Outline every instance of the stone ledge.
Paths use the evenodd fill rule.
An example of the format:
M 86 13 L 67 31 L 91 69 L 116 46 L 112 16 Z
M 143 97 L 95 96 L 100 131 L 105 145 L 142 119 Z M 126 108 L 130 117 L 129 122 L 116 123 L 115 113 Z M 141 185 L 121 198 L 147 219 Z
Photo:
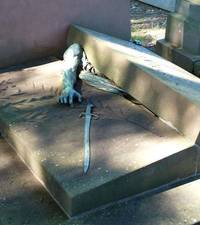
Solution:
M 200 55 L 200 24 L 199 22 L 195 22 L 197 23 L 187 20 L 189 21 L 185 22 L 184 28 L 183 39 L 183 49 L 184 49 L 190 53 L 193 54 Z
M 151 113 L 119 96 L 96 90 L 82 83 L 81 90 L 85 99 L 90 98 L 95 105 L 95 112 L 100 114 L 100 119 L 92 121 L 91 136 L 91 160 L 90 169 L 87 174 L 83 175 L 83 132 L 84 120 L 79 118 L 80 113 L 86 110 L 86 100 L 81 104 L 75 104 L 73 108 L 56 104 L 55 92 L 60 84 L 60 73 L 61 65 L 59 61 L 37 67 L 29 68 L 18 71 L 1 74 L 0 81 L 1 96 L 0 101 L 0 129 L 2 134 L 48 191 L 53 198 L 68 216 L 73 216 L 105 204 L 155 188 L 172 181 L 194 175 L 197 171 L 194 162 L 199 153 L 198 147 L 156 117 Z
M 18 71 L 1 74 L 0 79 L 0 128 L 3 135 L 29 167 L 44 185 L 54 199 L 70 217 L 105 204 L 155 188 L 172 181 L 194 175 L 198 172 L 199 168 L 196 163 L 199 156 L 199 147 L 194 143 L 199 144 L 199 99 L 196 95 L 199 86 L 197 78 L 147 50 L 115 38 L 76 26 L 70 28 L 67 43 L 78 42 L 84 47 L 89 59 L 97 68 L 133 96 L 139 100 L 152 111 L 169 122 L 161 120 L 145 108 L 134 104 L 119 96 L 99 91 L 80 82 L 79 86 L 85 99 L 90 98 L 96 106 L 94 110 L 100 114 L 100 120 L 92 121 L 91 136 L 91 163 L 89 172 L 84 176 L 83 171 L 83 130 L 84 120 L 79 119 L 79 114 L 85 110 L 87 103 L 86 99 L 82 104 L 75 104 L 73 108 L 56 104 L 56 98 L 55 93 L 60 85 L 61 62 L 55 62 L 37 67 L 27 68 Z M 185 90 L 191 90 L 187 96 L 183 96 Z M 184 136 L 180 134 L 177 129 L 186 135 Z
M 86 225 L 90 224 L 95 225 L 120 225 L 124 224 L 128 225 L 139 224 L 160 225 L 179 224 L 193 224 L 200 221 L 200 208 L 199 210 L 200 195 L 199 191 L 200 187 L 200 179 L 187 184 L 185 182 L 189 182 L 193 179 L 188 179 L 184 181 L 184 185 L 178 187 L 171 184 L 148 193 L 132 198 L 126 199 L 108 207 L 88 213 L 79 217 L 72 218 L 68 220 L 47 195 L 47 194 L 30 173 L 22 164 L 18 158 L 4 141 L 0 139 L 0 153 L 1 175 L 0 183 L 1 191 L 1 195 L 5 198 L 0 198 L 1 220 L 4 225 L 8 225 L 12 224 L 19 225 L 26 223 L 27 220 L 30 225 L 56 225 L 60 224 L 71 225 Z M 183 182 L 178 182 L 178 185 L 183 184 Z M 167 190 L 172 187 L 174 189 Z
M 68 37 L 68 44 L 76 42 L 80 43 L 84 48 L 90 60 L 95 67 L 118 85 L 123 88 L 131 95 L 137 99 L 159 116 L 170 123 L 189 138 L 191 138 L 195 143 L 199 134 L 200 120 L 200 95 L 200 82 L 198 78 L 184 70 L 142 47 L 131 44 L 131 43 L 114 38 L 83 28 L 76 26 L 71 26 Z

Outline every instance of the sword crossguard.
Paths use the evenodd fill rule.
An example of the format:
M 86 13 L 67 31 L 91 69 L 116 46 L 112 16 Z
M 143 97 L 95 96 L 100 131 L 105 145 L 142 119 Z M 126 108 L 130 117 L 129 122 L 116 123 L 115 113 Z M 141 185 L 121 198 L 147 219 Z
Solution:
M 83 113 L 80 113 L 79 117 L 82 118 L 86 116 L 90 116 L 94 118 L 96 120 L 98 120 L 100 117 L 100 115 L 96 113 L 91 113 L 87 114 L 86 112 L 81 112 Z

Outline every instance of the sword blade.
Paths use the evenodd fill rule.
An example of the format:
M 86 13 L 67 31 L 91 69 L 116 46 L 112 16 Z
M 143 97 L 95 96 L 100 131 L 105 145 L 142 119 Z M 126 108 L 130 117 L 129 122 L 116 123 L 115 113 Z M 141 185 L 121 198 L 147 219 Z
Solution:
M 90 130 L 92 115 L 92 108 L 94 107 L 93 104 L 89 103 L 87 105 L 85 116 L 84 134 L 84 173 L 88 173 L 87 172 L 89 168 L 90 162 Z

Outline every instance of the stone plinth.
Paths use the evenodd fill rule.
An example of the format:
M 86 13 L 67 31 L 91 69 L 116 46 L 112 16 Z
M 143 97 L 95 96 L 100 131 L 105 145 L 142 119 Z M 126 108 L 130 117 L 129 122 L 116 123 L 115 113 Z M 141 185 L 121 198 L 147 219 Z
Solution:
M 72 107 L 56 104 L 56 94 L 61 82 L 60 70 L 62 66 L 60 61 L 49 63 L 35 67 L 20 69 L 16 71 L 1 74 L 0 79 L 0 129 L 2 134 L 48 191 L 53 198 L 68 216 L 72 216 L 121 199 L 126 197 L 133 196 L 179 179 L 194 175 L 198 172 L 196 162 L 199 152 L 199 136 L 200 113 L 198 91 L 200 85 L 197 78 L 145 49 L 115 38 L 83 28 L 77 27 L 71 27 L 68 33 L 67 44 L 78 42 L 83 46 L 89 59 L 97 69 L 123 88 L 131 95 L 141 102 L 129 101 L 122 97 L 101 91 L 88 86 L 83 82 L 78 82 L 77 88 L 81 91 L 85 101 Z M 83 166 L 84 152 L 83 148 L 84 124 L 84 118 L 80 118 L 80 113 L 85 111 L 88 98 L 95 105 L 94 112 L 100 115 L 98 120 L 92 120 L 91 129 L 91 158 L 89 172 L 83 175 Z M 182 96 L 189 87 L 191 90 L 190 95 Z
M 74 107 L 63 106 L 56 103 L 55 90 L 59 87 L 61 63 L 59 61 L 44 65 L 10 73 L 1 74 L 0 81 L 1 98 L 0 103 L 0 129 L 2 134 L 48 191 L 53 198 L 68 216 L 73 216 L 120 199 L 141 193 L 172 181 L 192 175 L 196 172 L 194 162 L 198 152 L 197 148 L 190 142 L 173 129 L 143 108 L 119 96 L 96 90 L 83 83 L 81 84 L 81 91 L 85 99 L 82 104 L 75 104 Z M 95 106 L 94 112 L 99 114 L 100 118 L 91 122 L 91 152 L 90 167 L 87 174 L 83 174 L 84 149 L 83 145 L 84 127 L 84 118 L 79 117 L 80 113 L 84 112 L 89 98 Z
M 200 10 L 200 1 L 194 0 L 189 1 L 183 0 L 178 0 L 176 7 L 176 13 L 173 13 L 168 16 L 168 19 L 165 40 L 157 41 L 157 52 L 166 58 L 170 60 L 176 64 L 193 73 L 199 76 L 199 73 L 196 73 L 195 64 L 199 62 L 200 52 Z M 166 49 L 168 45 L 169 50 Z M 168 51 L 169 55 L 166 55 Z M 177 58 L 177 55 L 181 56 Z
M 130 27 L 129 4 L 128 0 L 120 1 L 122 0 L 100 0 L 102 1 L 94 0 L 62 0 L 56 1 L 42 0 L 30 0 L 22 1 L 4 0 L 0 2 L 0 68 L 18 64 L 35 59 L 41 58 L 45 56 L 60 54 L 66 47 L 66 41 L 68 26 L 72 23 L 78 24 L 111 35 L 124 39 L 130 40 Z

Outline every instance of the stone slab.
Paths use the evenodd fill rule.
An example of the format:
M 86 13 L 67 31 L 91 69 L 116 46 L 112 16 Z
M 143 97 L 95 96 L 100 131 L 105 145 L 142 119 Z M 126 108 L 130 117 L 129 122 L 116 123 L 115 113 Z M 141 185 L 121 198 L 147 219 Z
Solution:
M 57 55 L 63 52 L 66 46 L 67 29 L 71 23 L 75 23 L 102 32 L 124 39 L 129 40 L 131 36 L 130 29 L 129 0 L 111 0 L 110 1 L 104 0 L 89 0 L 85 1 L 79 0 L 64 0 L 54 1 L 42 0 L 44 1 L 37 0 L 33 1 L 29 0 L 17 2 L 12 0 L 2 0 L 0 3 L 0 50 L 0 68 L 18 64 L 35 59 L 42 58 L 51 55 Z
M 137 46 L 131 43 L 107 36 L 90 30 L 75 26 L 71 26 L 68 37 L 68 44 L 75 42 L 81 43 L 89 57 L 89 59 L 96 68 L 112 80 L 119 86 L 123 88 L 131 95 L 141 102 L 152 111 L 166 121 L 175 127 L 194 142 L 200 143 L 199 135 L 200 121 L 200 80 L 196 77 L 179 67 L 162 58 L 148 50 L 140 46 Z
M 80 104 L 76 104 L 72 107 L 56 104 L 56 92 L 60 85 L 60 78 L 61 62 L 58 61 L 35 67 L 25 68 L 17 71 L 4 73 L 0 75 L 0 129 L 3 136 L 14 149 L 34 174 L 38 178 L 65 213 L 72 216 L 111 202 L 155 188 L 172 181 L 196 174 L 196 160 L 199 148 L 175 130 L 162 121 L 144 107 L 135 104 L 121 97 L 97 90 L 79 82 L 78 87 L 81 91 L 85 100 Z M 92 121 L 91 136 L 91 160 L 90 169 L 87 174 L 83 175 L 83 141 L 84 119 L 79 118 L 80 113 L 85 111 L 88 97 L 95 106 L 94 113 L 98 113 L 101 118 Z
M 80 218 L 75 218 L 69 221 L 66 225 L 70 225 L 74 224 L 81 225 L 87 225 L 89 222 L 94 225 L 108 224 L 109 225 L 120 225 L 124 224 L 129 225 L 136 224 L 141 225 L 145 224 L 152 225 L 166 225 L 189 224 L 198 225 L 200 222 L 200 213 L 199 204 L 200 196 L 199 191 L 200 185 L 200 181 L 198 180 L 192 182 L 158 194 L 151 196 L 146 197 L 142 197 L 138 199 L 132 199 L 128 201 L 119 203 L 111 207 L 100 210 L 96 212 L 91 213 Z
M 177 47 L 182 47 L 183 43 L 184 26 L 186 19 L 185 17 L 179 14 L 175 13 L 172 13 L 168 15 L 166 31 L 166 33 L 165 37 L 166 41 L 170 42 L 172 46 Z
M 175 11 L 176 4 L 176 0 L 158 0 L 160 1 L 154 0 L 139 0 L 147 4 L 149 4 L 153 6 L 155 6 L 162 9 L 173 12 Z
M 97 211 L 88 213 L 77 218 L 66 219 L 66 217 L 56 205 L 37 181 L 19 159 L 9 146 L 0 138 L 0 157 L 1 173 L 0 186 L 0 210 L 1 218 L 0 220 L 3 225 L 20 225 L 24 224 L 35 225 L 59 225 L 86 225 L 90 224 L 95 225 L 100 225 L 104 224 L 109 225 L 120 225 L 147 224 L 151 225 L 188 224 L 197 224 L 200 220 L 200 207 L 199 209 L 200 195 L 199 191 L 200 185 L 200 179 L 167 191 L 162 188 L 162 193 L 155 194 L 155 190 L 153 193 L 144 195 L 137 198 L 127 199 L 122 202 L 118 202 L 111 206 L 101 209 Z M 175 187 L 171 185 L 166 188 Z

